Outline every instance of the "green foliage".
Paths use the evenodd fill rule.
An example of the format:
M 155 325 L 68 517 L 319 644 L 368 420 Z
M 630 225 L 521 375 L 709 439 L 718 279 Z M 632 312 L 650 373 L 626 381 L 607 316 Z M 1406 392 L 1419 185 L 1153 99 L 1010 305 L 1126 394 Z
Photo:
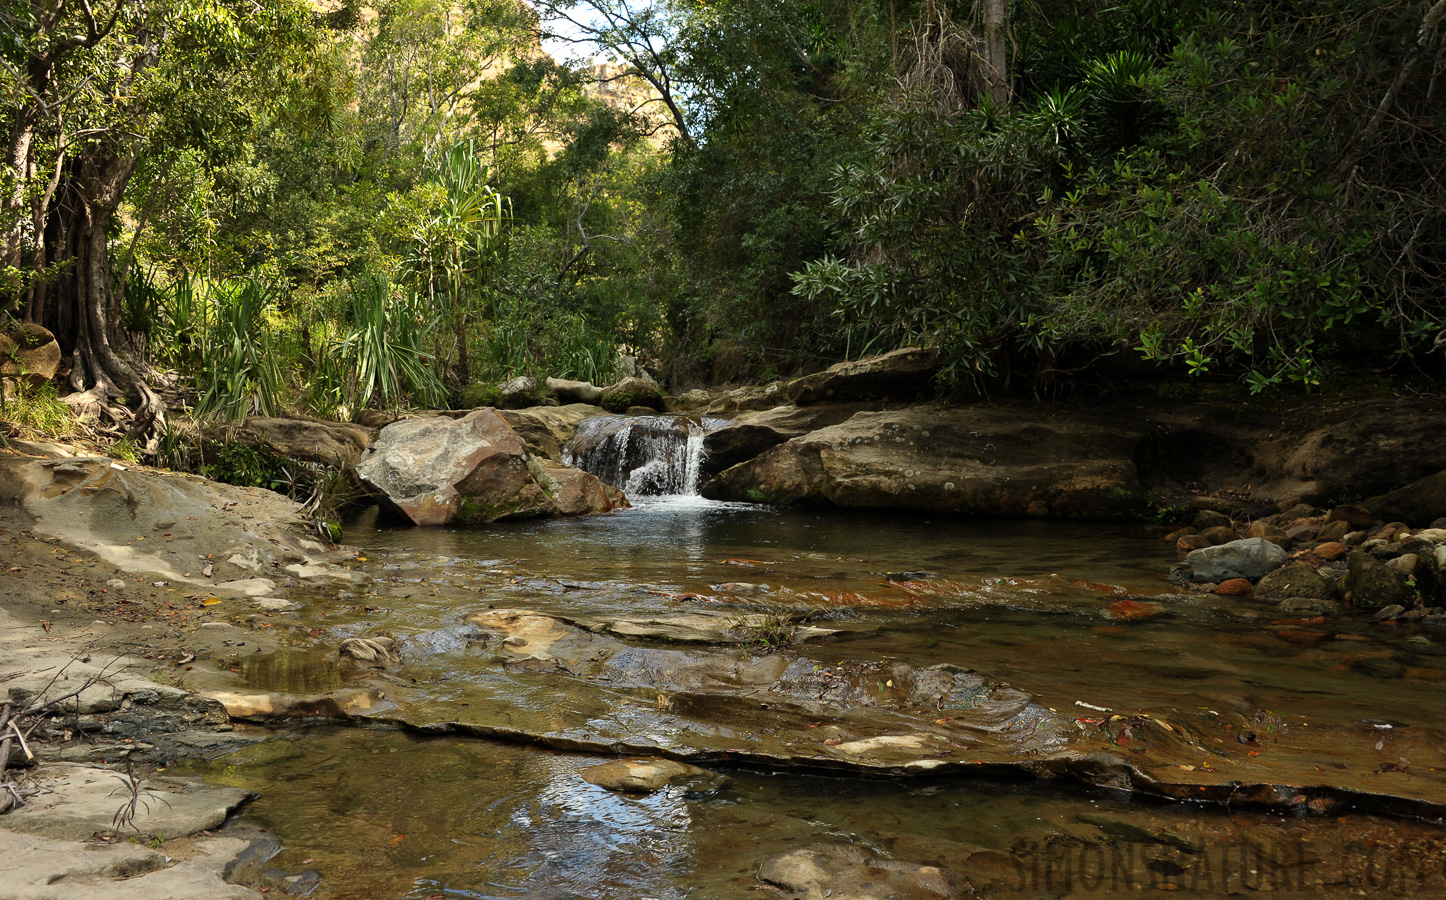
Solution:
M 411 398 L 435 409 L 446 402 L 447 393 L 423 350 L 425 327 L 420 298 L 395 291 L 385 276 L 367 274 L 350 285 L 350 331 L 324 351 L 333 360 L 324 371 L 328 375 L 339 378 L 341 394 L 352 408 L 363 408 L 371 405 L 398 406 Z
M 212 480 L 243 487 L 253 487 L 275 490 L 289 482 L 286 472 L 288 460 L 264 446 L 255 446 L 239 441 L 231 440 L 219 443 L 210 454 L 210 459 L 201 466 L 201 473 Z
M 53 383 L 48 382 L 37 386 L 22 377 L 16 381 L 13 391 L 7 392 L 0 391 L 0 424 L 7 426 L 12 436 L 24 439 L 62 440 L 76 434 L 78 424 L 70 408 L 59 400 Z
M 637 396 L 631 392 L 623 391 L 616 391 L 603 396 L 600 401 L 600 405 L 610 412 L 622 414 L 634 406 L 641 405 Z
M 475 409 L 485 407 L 497 407 L 500 401 L 500 393 L 494 384 L 472 383 L 463 388 L 460 393 L 457 409 Z
M 205 326 L 199 335 L 200 349 L 197 376 L 202 388 L 194 408 L 198 417 L 241 423 L 248 415 L 275 415 L 280 411 L 283 377 L 280 361 L 273 351 L 271 332 L 266 319 L 267 312 L 275 306 L 279 292 L 275 284 L 253 277 L 213 285 L 208 302 L 210 309 L 204 316 Z

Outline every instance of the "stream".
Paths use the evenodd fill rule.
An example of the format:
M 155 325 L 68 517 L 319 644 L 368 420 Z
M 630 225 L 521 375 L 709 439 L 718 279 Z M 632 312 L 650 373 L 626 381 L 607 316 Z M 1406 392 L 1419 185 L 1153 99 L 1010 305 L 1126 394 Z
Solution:
M 779 509 L 668 494 L 631 496 L 635 507 L 597 516 L 440 529 L 398 528 L 370 511 L 346 529 L 368 583 L 290 596 L 301 608 L 272 622 L 286 649 L 257 657 L 238 650 L 222 658 L 256 690 L 319 694 L 358 683 L 334 653 L 341 639 L 387 632 L 402 640 L 402 664 L 384 676 L 383 704 L 358 725 L 271 726 L 270 739 L 228 756 L 178 767 L 261 795 L 242 814 L 240 827 L 265 829 L 282 848 L 269 866 L 322 875 L 316 898 L 720 898 L 776 895 L 758 876 L 769 859 L 817 846 L 860 848 L 870 856 L 950 871 L 955 895 L 1058 897 L 1122 895 L 1197 896 L 1302 891 L 1334 896 L 1444 893 L 1442 831 L 1425 807 L 1382 804 L 1254 803 L 1214 789 L 1194 802 L 990 766 L 902 777 L 901 770 L 861 771 L 817 753 L 788 765 L 789 734 L 855 724 L 813 709 L 716 697 L 658 674 L 656 684 L 621 680 L 617 670 L 498 665 L 499 646 L 469 617 L 519 608 L 573 627 L 565 641 L 582 641 L 616 619 L 704 612 L 737 624 L 741 638 L 716 652 L 741 661 L 805 655 L 814 672 L 960 667 L 1029 693 L 1040 710 L 1126 757 L 1146 744 L 1141 723 L 1153 715 L 1170 738 L 1189 730 L 1191 744 L 1165 747 L 1167 768 L 1194 777 L 1198 768 L 1265 766 L 1276 753 L 1291 773 L 1323 771 L 1322 780 L 1356 792 L 1437 797 L 1446 637 L 1349 615 L 1322 620 L 1241 599 L 1182 591 L 1165 580 L 1175 555 L 1156 528 Z M 582 780 L 581 771 L 613 757 L 608 748 L 698 757 L 731 780 L 720 789 L 695 794 L 677 786 L 646 795 L 616 794 Z M 798 896 L 948 897 L 935 889 L 862 876 Z M 796 626 L 834 632 L 795 646 L 781 646 Z

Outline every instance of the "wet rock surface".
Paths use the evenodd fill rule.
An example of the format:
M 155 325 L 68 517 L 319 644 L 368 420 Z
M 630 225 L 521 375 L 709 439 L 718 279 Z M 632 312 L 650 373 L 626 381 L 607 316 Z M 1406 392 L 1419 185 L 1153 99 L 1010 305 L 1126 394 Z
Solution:
M 1251 580 L 1259 579 L 1283 565 L 1287 558 L 1286 552 L 1277 544 L 1260 537 L 1253 537 L 1191 551 L 1186 558 L 1186 563 L 1191 569 L 1194 580 L 1202 582 L 1221 582 L 1237 578 Z

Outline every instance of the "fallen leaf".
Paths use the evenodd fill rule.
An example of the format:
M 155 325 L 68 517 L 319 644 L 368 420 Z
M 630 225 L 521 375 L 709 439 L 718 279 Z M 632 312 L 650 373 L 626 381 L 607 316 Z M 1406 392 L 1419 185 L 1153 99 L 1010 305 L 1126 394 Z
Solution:
M 51 631 L 52 625 L 48 618 L 43 618 L 41 623 L 43 628 L 45 632 L 49 633 Z
M 404 834 L 399 834 L 388 842 L 387 846 L 394 846 L 400 844 L 404 840 L 405 836 Z
M 203 600 L 202 605 L 205 606 L 211 606 L 219 604 L 223 601 L 219 598 L 215 597 L 210 597 Z

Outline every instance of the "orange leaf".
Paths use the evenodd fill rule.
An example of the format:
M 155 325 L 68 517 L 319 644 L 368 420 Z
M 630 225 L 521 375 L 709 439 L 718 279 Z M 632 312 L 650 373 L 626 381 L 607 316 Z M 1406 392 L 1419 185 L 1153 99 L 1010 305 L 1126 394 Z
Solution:
M 404 840 L 405 836 L 404 834 L 397 834 L 393 839 L 388 842 L 387 846 L 394 846 L 400 844 Z

